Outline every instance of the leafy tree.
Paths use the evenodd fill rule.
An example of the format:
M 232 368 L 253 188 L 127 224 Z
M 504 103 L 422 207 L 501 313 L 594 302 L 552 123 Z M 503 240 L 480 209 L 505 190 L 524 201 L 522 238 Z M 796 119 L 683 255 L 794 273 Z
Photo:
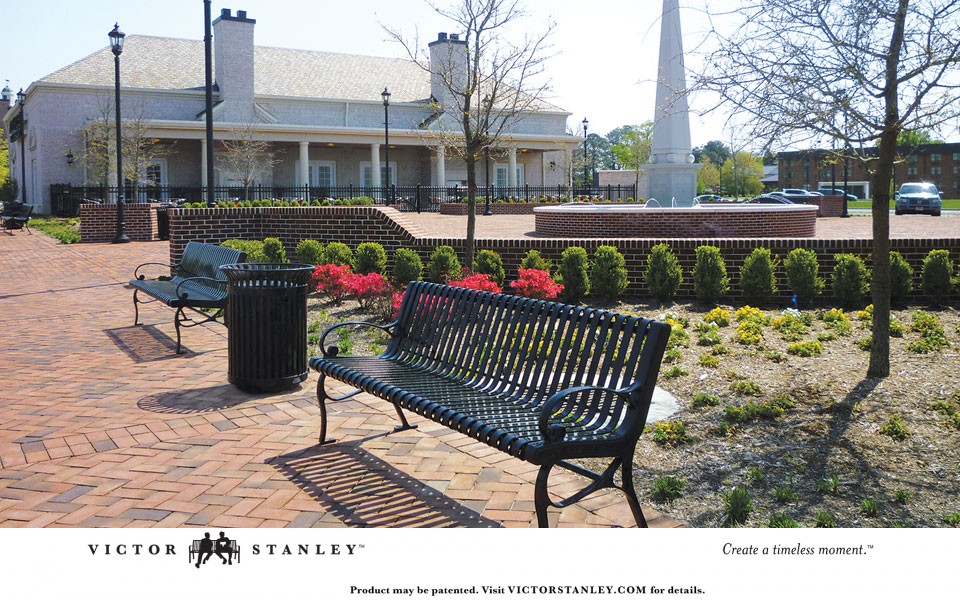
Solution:
M 612 152 L 622 169 L 635 171 L 636 176 L 636 185 L 639 185 L 639 180 L 643 172 L 643 167 L 649 162 L 652 146 L 653 121 L 647 121 L 638 126 L 625 126 L 614 130 L 618 135 L 619 141 L 611 147 Z M 613 132 L 607 135 L 609 139 Z
M 467 199 L 466 264 L 473 265 L 475 253 L 477 188 L 477 164 L 487 150 L 497 148 L 519 120 L 540 108 L 549 86 L 542 78 L 548 42 L 554 28 L 553 23 L 526 26 L 520 22 L 526 13 L 519 0 L 451 0 L 449 9 L 427 2 L 439 15 L 450 20 L 465 40 L 465 64 L 460 64 L 460 56 L 454 51 L 432 62 L 418 40 L 407 39 L 399 31 L 385 27 L 388 36 L 402 45 L 411 60 L 438 82 L 444 93 L 435 105 L 438 118 L 432 122 L 437 126 L 424 132 L 433 137 L 436 144 L 452 152 L 465 162 L 467 177 Z M 509 30 L 525 32 L 523 39 L 507 39 Z
M 942 143 L 942 141 L 935 138 L 929 131 L 921 129 L 905 129 L 897 136 L 897 146 L 917 146 L 921 145 Z
M 722 141 L 718 140 L 713 140 L 700 147 L 695 147 L 692 152 L 694 154 L 696 162 L 702 163 L 708 160 L 715 165 L 723 165 L 730 156 L 731 152 L 730 148 Z
M 738 197 L 742 195 L 751 196 L 758 194 L 764 189 L 761 180 L 764 172 L 762 158 L 749 152 L 739 151 L 730 156 L 724 164 L 721 173 L 722 187 Z
M 897 143 L 904 129 L 935 131 L 942 125 L 954 122 L 960 113 L 960 103 L 956 102 L 956 68 L 960 63 L 960 46 L 956 40 L 957 23 L 960 19 L 960 0 L 843 0 L 800 2 L 793 0 L 743 0 L 716 24 L 738 22 L 729 33 L 714 29 L 705 45 L 716 49 L 703 59 L 704 69 L 693 87 L 716 93 L 725 105 L 752 118 L 752 136 L 770 143 L 795 144 L 815 142 L 817 138 L 833 138 L 844 152 L 868 163 L 874 195 L 872 209 L 873 266 L 871 288 L 874 314 L 868 377 L 887 377 L 890 372 L 889 341 L 891 284 L 889 200 Z M 872 155 L 857 155 L 855 149 L 875 145 L 880 149 Z
M 704 156 L 701 169 L 698 174 L 698 194 L 709 193 L 714 193 L 721 184 L 721 174 L 720 170 L 708 157 Z

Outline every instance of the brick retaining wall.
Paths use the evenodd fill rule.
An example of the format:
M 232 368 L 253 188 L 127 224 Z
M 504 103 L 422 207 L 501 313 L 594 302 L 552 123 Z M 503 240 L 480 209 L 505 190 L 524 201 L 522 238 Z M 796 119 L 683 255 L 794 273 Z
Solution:
M 490 207 L 492 215 L 529 215 L 534 213 L 533 209 L 536 207 L 547 206 L 557 206 L 557 203 L 501 203 L 491 202 Z M 461 203 L 452 202 L 439 204 L 440 214 L 448 215 L 465 216 L 468 212 L 468 206 L 465 202 Z M 486 207 L 486 203 L 482 201 L 478 201 L 476 207 L 476 214 L 484 214 Z
M 431 252 L 439 245 L 451 245 L 463 260 L 465 253 L 465 240 L 427 237 L 405 222 L 404 215 L 394 209 L 378 207 L 283 207 L 239 209 L 170 209 L 170 262 L 177 262 L 187 241 L 219 243 L 227 239 L 259 239 L 277 237 L 282 240 L 291 259 L 295 256 L 295 245 L 302 239 L 315 239 L 323 242 L 340 241 L 354 248 L 361 242 L 376 241 L 383 245 L 389 257 L 388 268 L 392 270 L 392 255 L 400 246 L 417 250 L 425 264 Z M 767 247 L 781 262 L 777 275 L 781 291 L 780 301 L 790 300 L 786 291 L 782 260 L 790 250 L 799 247 L 815 250 L 819 260 L 820 275 L 829 281 L 834 265 L 833 256 L 838 253 L 851 253 L 864 258 L 869 268 L 873 242 L 868 239 L 773 238 L 737 239 L 730 238 L 635 239 L 524 238 L 515 240 L 477 240 L 477 249 L 490 249 L 500 253 L 509 278 L 515 278 L 521 260 L 528 250 L 537 249 L 546 258 L 558 264 L 562 251 L 573 245 L 582 246 L 592 255 L 600 245 L 614 245 L 624 254 L 630 283 L 625 293 L 629 296 L 645 296 L 647 292 L 642 283 L 650 248 L 659 243 L 667 243 L 677 255 L 684 272 L 684 280 L 679 293 L 682 299 L 694 298 L 692 271 L 695 264 L 695 249 L 701 245 L 714 245 L 721 249 L 731 281 L 731 296 L 735 298 L 740 294 L 738 282 L 739 271 L 745 259 L 755 247 Z M 892 239 L 890 249 L 901 252 L 915 270 L 915 288 L 920 288 L 920 270 L 923 259 L 931 249 L 948 249 L 955 261 L 960 259 L 960 238 L 943 239 Z
M 81 242 L 87 243 L 110 242 L 116 237 L 116 204 L 99 205 L 95 204 L 81 204 L 80 209 L 80 226 Z M 150 241 L 159 240 L 156 204 L 124 204 L 124 227 L 126 235 L 133 241 Z

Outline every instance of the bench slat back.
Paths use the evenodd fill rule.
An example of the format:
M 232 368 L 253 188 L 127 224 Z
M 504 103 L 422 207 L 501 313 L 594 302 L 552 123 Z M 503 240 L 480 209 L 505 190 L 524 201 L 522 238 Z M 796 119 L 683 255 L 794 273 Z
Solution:
M 226 282 L 227 278 L 225 274 L 219 267 L 223 265 L 245 262 L 246 254 L 241 251 L 216 245 L 197 242 L 188 242 L 184 250 L 177 272 L 177 277 L 181 278 L 200 277 L 206 277 Z
M 536 406 L 557 391 L 575 386 L 590 385 L 618 388 L 639 383 L 629 402 L 644 421 L 671 326 L 648 319 L 583 307 L 419 282 L 409 285 L 399 312 L 397 332 L 385 354 L 397 360 L 459 381 L 514 402 Z M 604 420 L 610 428 L 625 418 L 625 406 L 619 396 L 602 392 L 592 392 L 590 413 L 571 417 Z

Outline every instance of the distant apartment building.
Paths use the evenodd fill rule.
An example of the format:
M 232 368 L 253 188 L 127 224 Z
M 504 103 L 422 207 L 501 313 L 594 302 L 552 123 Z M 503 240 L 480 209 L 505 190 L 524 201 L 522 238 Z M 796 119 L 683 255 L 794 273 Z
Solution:
M 829 149 L 813 149 L 800 151 L 782 152 L 778 154 L 779 178 L 780 187 L 815 190 L 819 188 L 842 188 L 846 179 L 848 192 L 863 198 L 872 197 L 870 175 L 868 171 L 870 164 L 852 158 L 848 161 L 836 160 L 834 151 Z M 920 181 L 934 183 L 943 192 L 945 197 L 960 197 L 960 143 L 943 143 L 914 146 L 898 146 L 894 177 L 895 188 L 907 181 Z M 874 148 L 861 151 L 867 156 L 876 156 L 878 150 Z

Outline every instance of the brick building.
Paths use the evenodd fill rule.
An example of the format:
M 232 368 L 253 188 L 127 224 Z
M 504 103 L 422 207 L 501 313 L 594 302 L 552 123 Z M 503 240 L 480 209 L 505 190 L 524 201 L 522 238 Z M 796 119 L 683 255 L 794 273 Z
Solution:
M 895 188 L 907 181 L 922 181 L 936 184 L 946 197 L 960 197 L 960 143 L 944 143 L 913 146 L 898 146 L 894 177 Z M 812 149 L 801 151 L 782 152 L 778 154 L 779 178 L 780 187 L 815 190 L 819 188 L 842 188 L 844 180 L 844 162 L 835 163 L 833 151 L 828 149 Z M 869 163 L 851 159 L 848 164 L 847 180 L 849 192 L 864 199 L 872 196 L 870 176 L 867 170 Z M 877 149 L 866 149 L 862 152 L 868 156 L 877 154 Z

